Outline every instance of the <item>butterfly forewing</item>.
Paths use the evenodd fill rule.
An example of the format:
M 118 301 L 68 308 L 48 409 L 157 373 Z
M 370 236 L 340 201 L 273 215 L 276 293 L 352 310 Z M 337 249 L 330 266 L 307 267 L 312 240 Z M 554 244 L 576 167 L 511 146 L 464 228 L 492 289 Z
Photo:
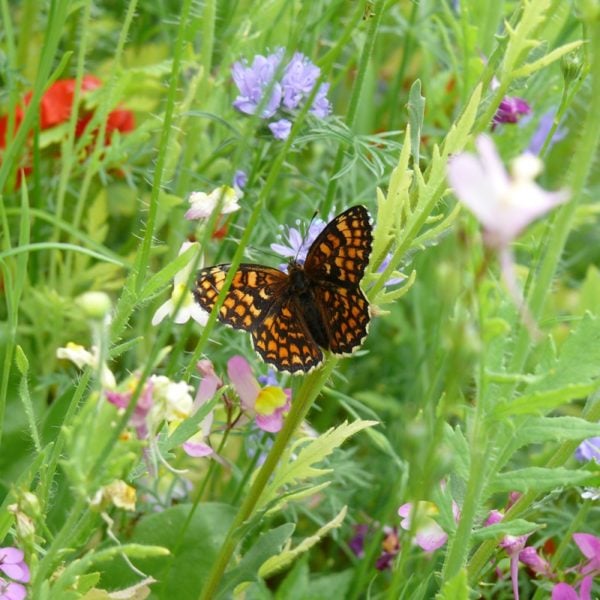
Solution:
M 339 286 L 358 286 L 368 264 L 372 243 L 372 231 L 369 214 L 365 207 L 358 205 L 347 210 L 336 217 L 326 226 L 313 243 L 308 252 L 304 267 L 309 277 L 330 281 Z
M 234 328 L 251 331 L 261 323 L 271 308 L 287 281 L 287 275 L 276 269 L 253 264 L 240 264 L 234 276 L 224 301 L 219 311 L 218 319 Z M 194 294 L 197 301 L 207 312 L 211 312 L 224 285 L 230 265 L 224 264 L 202 269 L 198 272 Z

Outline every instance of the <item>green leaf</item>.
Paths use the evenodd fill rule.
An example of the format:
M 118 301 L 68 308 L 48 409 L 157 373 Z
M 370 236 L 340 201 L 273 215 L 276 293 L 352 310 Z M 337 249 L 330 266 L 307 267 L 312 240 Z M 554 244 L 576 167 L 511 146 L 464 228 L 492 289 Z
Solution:
M 529 522 L 523 519 L 517 519 L 504 522 L 504 521 L 488 526 L 477 529 L 472 534 L 477 541 L 481 541 L 485 539 L 490 539 L 506 535 L 511 535 L 515 536 L 529 534 L 541 528 L 541 526 L 537 524 Z
M 408 113 L 411 135 L 411 143 L 413 163 L 418 164 L 420 159 L 419 152 L 420 154 L 421 133 L 423 124 L 425 105 L 425 99 L 421 94 L 421 81 L 417 78 L 410 88 L 408 104 Z
M 519 429 L 518 436 L 518 441 L 521 446 L 534 443 L 555 442 L 563 442 L 567 440 L 581 440 L 590 437 L 600 436 L 600 423 L 593 423 L 580 418 L 574 417 L 564 416 L 562 417 L 529 417 Z
M 269 483 L 266 487 L 257 504 L 257 509 L 261 508 L 278 497 L 281 487 L 295 484 L 301 480 L 313 479 L 329 472 L 328 470 L 315 468 L 315 464 L 321 462 L 347 439 L 362 429 L 376 425 L 377 421 L 369 421 L 359 420 L 349 424 L 345 422 L 336 428 L 332 428 L 315 439 L 304 438 L 287 448 L 283 454 L 278 467 Z
M 469 592 L 467 576 L 467 571 L 463 568 L 451 579 L 445 582 L 440 591 L 436 596 L 436 600 L 469 600 Z
M 204 404 L 190 417 L 182 422 L 168 438 L 164 444 L 164 450 L 168 451 L 177 446 L 182 444 L 198 431 L 198 425 L 210 412 L 215 406 L 224 393 L 225 388 L 221 388 L 210 401 Z
M 595 477 L 593 473 L 585 470 L 575 470 L 559 467 L 555 468 L 529 467 L 518 470 L 505 472 L 496 476 L 489 485 L 488 494 L 503 492 L 517 491 L 521 492 L 534 491 L 539 492 L 550 491 L 558 487 L 584 484 Z
M 147 575 L 153 577 L 161 582 L 161 598 L 171 598 L 179 600 L 197 600 L 201 586 L 206 580 L 210 569 L 224 540 L 234 515 L 234 508 L 228 505 L 208 502 L 203 504 L 190 516 L 192 505 L 184 504 L 142 517 L 133 531 L 131 541 L 140 544 L 149 544 L 163 546 L 171 551 L 171 556 L 140 559 L 134 561 L 135 566 Z M 101 587 L 108 589 L 118 589 L 136 583 L 140 578 L 118 557 L 103 567 Z
M 306 552 L 318 542 L 333 529 L 338 528 L 342 523 L 347 513 L 347 508 L 345 505 L 340 512 L 329 522 L 324 525 L 313 535 L 305 539 L 294 548 L 289 547 L 276 556 L 272 556 L 263 563 L 259 570 L 259 577 L 268 578 L 287 566 L 299 556 Z
M 590 394 L 600 386 L 600 381 L 588 384 L 573 384 L 561 388 L 527 394 L 523 395 L 515 400 L 500 402 L 495 408 L 493 412 L 493 418 L 496 419 L 512 415 L 532 414 L 550 411 L 575 399 L 584 398 Z
M 226 573 L 223 584 L 219 589 L 219 593 L 218 597 L 222 597 L 233 589 L 245 582 L 254 582 L 259 581 L 259 570 L 262 564 L 271 557 L 279 554 L 283 546 L 290 538 L 294 531 L 295 527 L 294 523 L 286 523 L 278 527 L 260 535 L 257 541 L 244 555 L 238 565 Z

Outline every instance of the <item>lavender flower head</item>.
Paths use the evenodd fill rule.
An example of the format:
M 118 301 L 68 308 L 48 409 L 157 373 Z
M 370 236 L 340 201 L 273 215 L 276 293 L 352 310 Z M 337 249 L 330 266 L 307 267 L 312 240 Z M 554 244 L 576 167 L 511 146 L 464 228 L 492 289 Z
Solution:
M 274 53 L 268 56 L 256 55 L 250 67 L 245 61 L 234 63 L 232 70 L 233 79 L 240 92 L 233 104 L 236 109 L 247 114 L 254 114 L 263 100 L 264 94 L 270 90 L 271 95 L 262 110 L 261 116 L 266 119 L 273 116 L 280 104 L 282 95 L 281 84 L 274 80 L 278 67 L 283 55 L 283 49 L 279 49 Z
M 234 63 L 232 71 L 234 81 L 240 92 L 232 106 L 246 114 L 255 114 L 262 105 L 261 117 L 264 119 L 279 118 L 267 124 L 275 139 L 286 140 L 292 128 L 292 122 L 288 117 L 293 116 L 294 111 L 300 109 L 311 94 L 320 74 L 320 69 L 303 54 L 297 51 L 282 70 L 280 66 L 284 51 L 282 47 L 274 53 L 266 56 L 255 55 L 251 67 L 244 61 Z M 310 109 L 311 114 L 324 119 L 331 113 L 331 107 L 327 95 L 329 84 L 324 83 L 319 88 Z M 268 101 L 263 100 L 266 93 L 271 93 Z M 281 81 L 275 79 L 281 72 Z
M 325 221 L 315 218 L 311 223 L 306 233 L 303 237 L 299 229 L 292 227 L 287 227 L 287 235 L 284 233 L 286 228 L 282 227 L 283 232 L 278 236 L 285 244 L 277 243 L 271 244 L 271 249 L 278 254 L 286 258 L 291 258 L 302 264 L 304 263 L 309 249 L 326 225 Z M 287 270 L 287 264 L 280 265 L 281 270 Z M 297 221 L 298 226 L 300 221 Z
M 575 452 L 575 459 L 581 462 L 585 462 L 594 460 L 600 464 L 600 437 L 593 437 L 585 440 L 578 446 Z

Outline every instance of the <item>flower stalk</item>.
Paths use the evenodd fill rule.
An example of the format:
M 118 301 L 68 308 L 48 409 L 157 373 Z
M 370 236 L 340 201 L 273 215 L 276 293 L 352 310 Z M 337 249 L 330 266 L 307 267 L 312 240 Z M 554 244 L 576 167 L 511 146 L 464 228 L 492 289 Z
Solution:
M 224 542 L 212 568 L 206 584 L 200 596 L 200 600 L 209 600 L 215 597 L 220 582 L 238 542 L 239 529 L 252 515 L 259 500 L 286 447 L 302 423 L 315 400 L 331 374 L 339 359 L 335 357 L 329 357 L 321 368 L 308 375 L 296 397 L 286 418 L 282 429 L 277 436 L 271 449 L 263 465 L 257 475 L 229 530 Z

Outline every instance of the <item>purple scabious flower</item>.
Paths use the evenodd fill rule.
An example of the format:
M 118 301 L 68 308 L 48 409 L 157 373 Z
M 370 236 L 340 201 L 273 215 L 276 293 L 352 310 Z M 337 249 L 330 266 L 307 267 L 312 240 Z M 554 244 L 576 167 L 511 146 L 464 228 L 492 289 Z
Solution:
M 303 237 L 298 228 L 290 227 L 287 228 L 287 234 L 283 233 L 279 235 L 280 240 L 285 241 L 285 244 L 278 243 L 274 243 L 270 246 L 273 251 L 286 258 L 291 258 L 302 264 L 304 263 L 309 249 L 320 233 L 326 227 L 326 222 L 316 218 L 310 224 L 308 230 Z M 283 264 L 282 270 L 286 269 L 287 265 Z
M 522 116 L 527 115 L 532 111 L 527 101 L 522 98 L 517 97 L 505 96 L 502 100 L 493 118 L 493 126 L 500 124 L 513 124 L 518 122 Z
M 267 124 L 275 139 L 286 140 L 292 128 L 292 121 L 288 117 L 293 116 L 295 111 L 301 108 L 314 89 L 321 71 L 310 59 L 300 52 L 296 52 L 286 66 L 281 70 L 281 62 L 284 52 L 283 48 L 279 48 L 275 53 L 265 56 L 259 55 L 255 56 L 251 65 L 244 61 L 234 63 L 232 71 L 234 81 L 240 92 L 233 104 L 236 109 L 246 114 L 255 114 L 259 106 L 263 106 L 260 116 L 264 119 L 279 118 Z M 329 84 L 323 82 L 318 89 L 310 109 L 310 113 L 320 118 L 326 118 L 331 112 L 331 106 L 327 96 Z M 264 100 L 267 93 L 271 93 L 268 100 Z M 281 81 L 275 78 L 281 72 Z
M 575 452 L 575 457 L 578 461 L 583 462 L 594 460 L 600 464 L 600 437 L 593 437 L 585 440 L 578 446 Z
M 236 62 L 232 68 L 233 79 L 240 92 L 233 104 L 236 109 L 246 114 L 255 114 L 259 106 L 264 103 L 260 117 L 269 118 L 273 116 L 281 103 L 282 93 L 281 83 L 274 81 L 279 65 L 283 56 L 283 49 L 279 49 L 274 53 L 267 56 L 256 55 L 250 67 L 246 61 Z M 270 92 L 270 96 L 266 104 L 263 99 L 265 94 Z
M 528 151 L 531 153 L 538 156 L 553 126 L 556 109 L 552 108 L 541 117 L 537 127 L 530 141 Z M 548 150 L 557 142 L 563 139 L 567 133 L 566 129 L 562 127 L 558 127 L 555 131 L 548 145 Z

